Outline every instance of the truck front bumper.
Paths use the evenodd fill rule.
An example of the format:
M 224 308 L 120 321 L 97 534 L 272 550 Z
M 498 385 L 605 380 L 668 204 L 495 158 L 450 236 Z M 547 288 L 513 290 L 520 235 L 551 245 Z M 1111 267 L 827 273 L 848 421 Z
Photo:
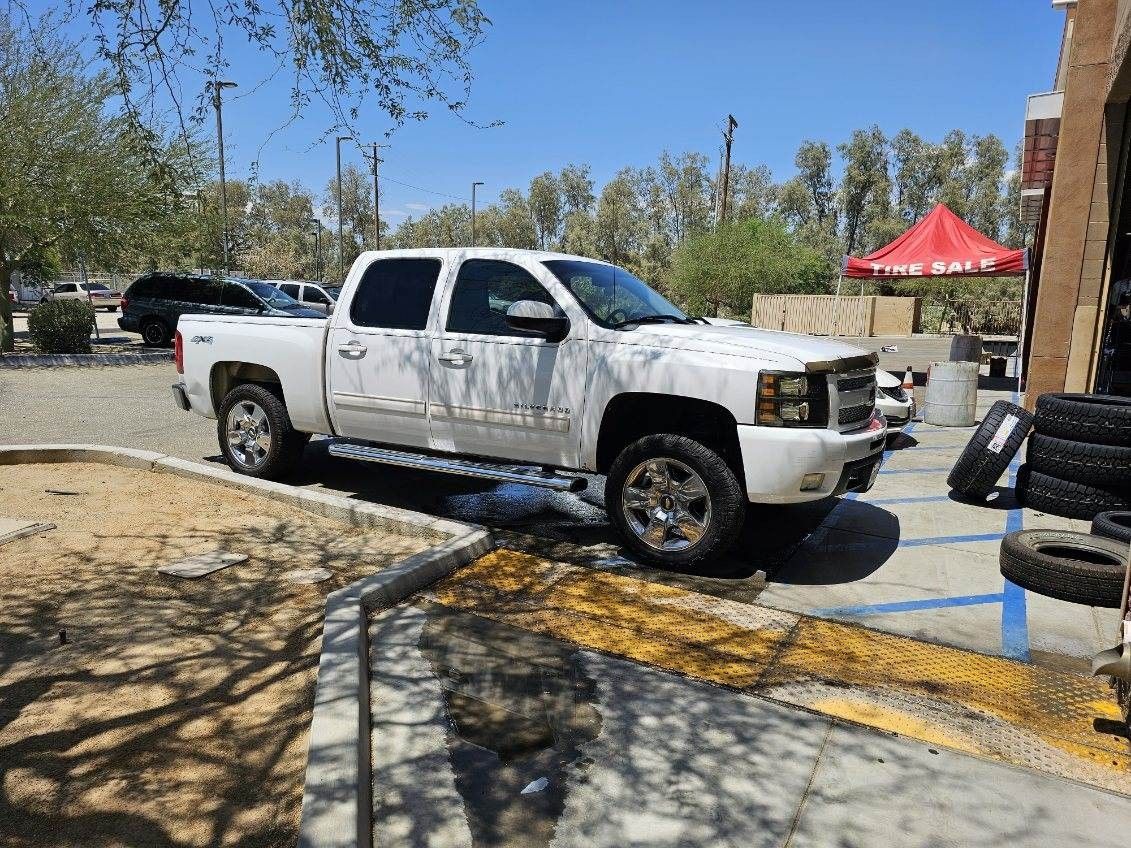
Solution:
M 846 434 L 824 429 L 795 429 L 740 425 L 738 429 L 748 500 L 755 503 L 797 503 L 815 500 L 850 491 L 866 491 L 873 483 L 881 461 L 887 434 L 887 423 L 881 414 L 875 414 L 866 427 Z

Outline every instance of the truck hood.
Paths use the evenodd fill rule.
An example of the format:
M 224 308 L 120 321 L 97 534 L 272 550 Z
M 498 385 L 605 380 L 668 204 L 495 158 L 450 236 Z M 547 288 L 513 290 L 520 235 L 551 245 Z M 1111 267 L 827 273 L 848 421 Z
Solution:
M 845 359 L 876 356 L 860 348 L 827 338 L 761 329 L 743 324 L 728 326 L 693 324 L 642 324 L 621 331 L 624 343 L 713 352 L 744 357 L 776 356 L 794 358 L 799 364 L 813 366 Z

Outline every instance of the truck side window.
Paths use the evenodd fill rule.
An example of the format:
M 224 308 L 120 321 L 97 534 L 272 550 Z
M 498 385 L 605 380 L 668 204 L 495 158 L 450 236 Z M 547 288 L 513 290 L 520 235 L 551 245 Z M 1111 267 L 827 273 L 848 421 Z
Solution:
M 427 325 L 428 315 L 441 267 L 440 259 L 424 258 L 395 258 L 374 261 L 367 268 L 353 296 L 350 308 L 350 320 L 356 326 L 390 329 L 424 330 Z
M 278 288 L 284 293 L 297 300 L 299 299 L 299 285 L 291 283 L 278 284 Z
M 508 262 L 495 260 L 470 259 L 461 264 L 451 297 L 446 328 L 450 332 L 462 332 L 489 335 L 526 337 L 524 333 L 510 328 L 506 322 L 506 313 L 511 304 L 519 300 L 533 300 L 557 307 L 551 296 L 533 276 L 524 269 Z

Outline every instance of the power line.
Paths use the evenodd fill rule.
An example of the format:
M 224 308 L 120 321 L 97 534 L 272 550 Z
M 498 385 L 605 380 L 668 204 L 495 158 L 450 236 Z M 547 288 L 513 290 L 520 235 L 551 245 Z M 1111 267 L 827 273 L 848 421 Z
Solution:
M 382 181 L 391 182 L 401 186 L 424 192 L 430 194 L 448 198 L 463 202 L 467 202 L 467 198 L 454 195 L 447 193 L 426 188 L 396 179 L 382 174 Z

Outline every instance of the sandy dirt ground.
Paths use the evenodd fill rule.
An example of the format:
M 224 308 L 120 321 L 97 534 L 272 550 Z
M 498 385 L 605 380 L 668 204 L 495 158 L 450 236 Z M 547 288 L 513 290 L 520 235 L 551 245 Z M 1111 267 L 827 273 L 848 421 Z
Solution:
M 427 540 L 357 530 L 266 499 L 165 474 L 78 463 L 0 467 L 0 515 L 55 522 L 58 529 L 3 545 L 0 553 L 0 846 L 288 846 L 296 840 L 325 594 L 427 545 Z M 216 548 L 250 555 L 249 561 L 193 581 L 156 574 L 156 566 Z M 328 568 L 334 577 L 315 585 L 294 585 L 283 577 L 286 570 Z

